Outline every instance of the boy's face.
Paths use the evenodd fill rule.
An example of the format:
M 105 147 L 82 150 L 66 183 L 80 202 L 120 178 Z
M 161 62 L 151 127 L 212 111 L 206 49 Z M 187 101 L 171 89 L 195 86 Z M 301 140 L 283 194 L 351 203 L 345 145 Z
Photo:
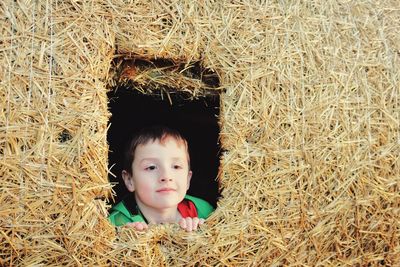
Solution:
M 132 175 L 125 171 L 122 173 L 126 186 L 130 192 L 135 192 L 137 202 L 143 207 L 158 210 L 175 207 L 178 203 L 182 201 L 188 189 L 192 173 L 189 169 L 188 162 L 188 158 L 186 146 L 182 141 L 177 140 L 172 137 L 165 137 L 162 143 L 158 140 L 142 145 L 138 145 L 135 151 L 134 158 L 132 165 Z

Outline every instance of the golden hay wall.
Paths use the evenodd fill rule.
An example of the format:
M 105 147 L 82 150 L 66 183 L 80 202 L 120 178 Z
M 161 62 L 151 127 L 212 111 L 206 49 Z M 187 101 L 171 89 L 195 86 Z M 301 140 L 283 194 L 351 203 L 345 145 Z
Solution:
M 0 265 L 119 265 L 125 263 L 162 266 L 189 265 L 335 265 L 400 264 L 400 125 L 400 1 L 389 1 L 243 1 L 239 2 L 175 1 L 26 1 L 3 0 L 0 6 L 0 159 Z M 203 60 L 204 66 L 219 73 L 221 81 L 221 139 L 224 150 L 220 179 L 223 196 L 216 211 L 199 233 L 186 234 L 174 226 L 159 226 L 144 234 L 122 229 L 117 233 L 107 222 L 104 198 L 111 191 L 107 179 L 107 148 L 106 137 L 108 116 L 106 94 L 112 57 L 120 53 L 187 61 Z

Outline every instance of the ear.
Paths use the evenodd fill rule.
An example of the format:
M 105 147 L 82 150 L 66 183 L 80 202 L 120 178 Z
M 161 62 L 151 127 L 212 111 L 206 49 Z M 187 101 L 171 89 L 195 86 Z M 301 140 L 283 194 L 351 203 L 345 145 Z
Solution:
M 187 183 L 187 191 L 189 189 L 190 185 L 190 183 L 192 175 L 192 171 L 190 171 L 188 172 Z
M 125 185 L 128 190 L 128 191 L 133 192 L 135 190 L 134 185 L 133 179 L 131 175 L 125 170 L 123 170 L 122 173 L 122 177 L 124 181 Z

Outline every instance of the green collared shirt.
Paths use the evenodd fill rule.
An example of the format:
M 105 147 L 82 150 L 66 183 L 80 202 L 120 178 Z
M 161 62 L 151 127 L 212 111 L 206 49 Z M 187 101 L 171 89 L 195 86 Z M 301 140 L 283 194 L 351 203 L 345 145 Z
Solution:
M 117 204 L 111 209 L 110 214 L 108 218 L 111 223 L 116 226 L 122 226 L 128 223 L 135 222 L 146 222 L 145 218 L 140 211 L 135 202 L 134 197 L 130 197 L 129 201 L 125 199 Z M 202 218 L 204 219 L 208 218 L 210 214 L 214 211 L 214 208 L 206 201 L 202 199 L 188 195 L 186 195 L 184 199 L 191 201 L 195 206 L 198 214 L 198 218 Z

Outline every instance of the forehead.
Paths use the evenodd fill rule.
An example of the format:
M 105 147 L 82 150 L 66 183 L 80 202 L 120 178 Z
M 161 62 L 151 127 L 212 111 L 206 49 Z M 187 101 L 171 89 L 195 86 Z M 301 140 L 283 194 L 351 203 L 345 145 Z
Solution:
M 145 156 L 149 154 L 156 154 L 160 153 L 173 155 L 176 156 L 187 156 L 187 144 L 184 140 L 175 138 L 176 137 L 165 136 L 161 140 L 155 139 L 157 140 L 151 140 L 143 144 L 139 144 L 136 148 L 135 152 L 135 156 Z

